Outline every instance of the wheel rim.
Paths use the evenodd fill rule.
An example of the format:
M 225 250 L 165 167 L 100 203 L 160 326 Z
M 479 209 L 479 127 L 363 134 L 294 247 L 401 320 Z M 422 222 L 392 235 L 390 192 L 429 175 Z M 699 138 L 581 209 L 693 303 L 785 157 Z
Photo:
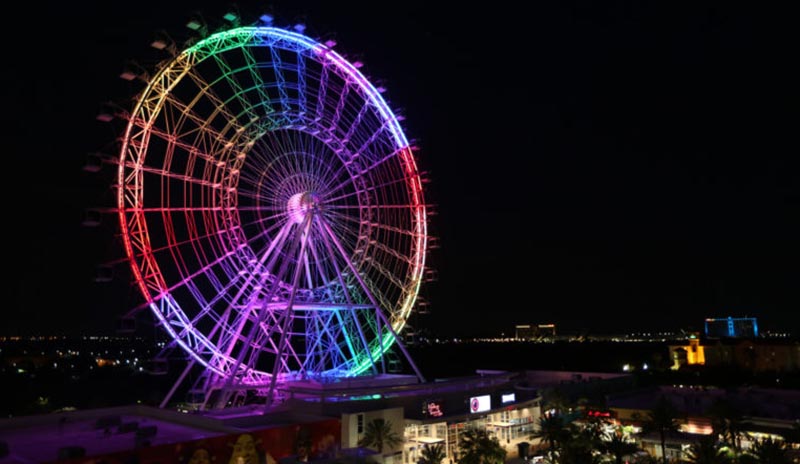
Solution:
M 322 375 L 351 376 L 367 372 L 392 344 L 411 313 L 422 278 L 427 237 L 426 213 L 419 173 L 406 137 L 384 99 L 355 66 L 329 48 L 302 35 L 272 27 L 245 27 L 214 34 L 177 55 L 158 71 L 140 95 L 128 123 L 121 150 L 117 202 L 123 240 L 138 287 L 159 322 L 181 348 L 219 376 L 261 386 L 274 377 Z

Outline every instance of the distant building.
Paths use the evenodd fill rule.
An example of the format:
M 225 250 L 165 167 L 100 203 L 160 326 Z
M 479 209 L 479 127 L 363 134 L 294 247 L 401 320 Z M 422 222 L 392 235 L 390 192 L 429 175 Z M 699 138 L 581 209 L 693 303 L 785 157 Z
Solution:
M 521 340 L 540 340 L 545 339 L 550 340 L 554 340 L 556 336 L 556 329 L 555 324 L 549 323 L 551 324 L 531 324 L 515 325 L 515 338 Z
M 756 317 L 728 317 L 726 318 L 707 318 L 705 321 L 705 335 L 709 338 L 723 338 L 727 337 L 734 338 L 753 338 L 758 337 L 758 327 Z
M 516 325 L 515 330 L 515 338 L 522 340 L 528 340 L 534 338 L 535 331 L 530 324 L 525 324 L 523 325 Z
M 800 414 L 800 391 L 796 390 L 744 386 L 733 388 L 719 388 L 704 386 L 659 386 L 606 395 L 606 404 L 619 424 L 640 428 L 646 423 L 649 412 L 653 410 L 660 398 L 668 399 L 678 412 L 678 432 L 665 436 L 667 459 L 685 459 L 685 452 L 699 436 L 713 433 L 711 410 L 717 402 L 724 401 L 743 415 L 741 447 L 748 450 L 757 439 L 766 438 L 787 440 L 793 437 L 793 427 Z M 640 437 L 640 444 L 652 457 L 661 458 L 660 438 L 657 433 L 645 432 Z
M 685 366 L 703 365 L 707 367 L 733 367 L 754 372 L 764 372 L 768 371 L 783 372 L 795 372 L 800 371 L 800 342 L 789 340 L 745 339 L 707 339 L 702 341 L 696 337 L 689 339 L 687 344 L 669 345 L 669 351 L 673 371 Z
M 673 345 L 669 346 L 670 358 L 673 363 L 671 367 L 674 370 L 678 370 L 681 366 L 688 365 L 703 365 L 706 363 L 705 358 L 705 347 L 700 344 L 700 340 L 696 334 L 691 334 L 688 340 L 688 345 Z
M 780 372 L 800 372 L 800 341 L 766 341 L 762 339 L 754 340 L 745 339 L 743 340 L 718 340 L 714 342 L 709 341 L 705 348 L 706 366 L 735 366 L 739 368 L 755 372 L 775 371 Z
M 555 324 L 541 324 L 537 325 L 537 332 L 540 337 L 546 337 L 555 338 L 556 334 L 556 329 Z

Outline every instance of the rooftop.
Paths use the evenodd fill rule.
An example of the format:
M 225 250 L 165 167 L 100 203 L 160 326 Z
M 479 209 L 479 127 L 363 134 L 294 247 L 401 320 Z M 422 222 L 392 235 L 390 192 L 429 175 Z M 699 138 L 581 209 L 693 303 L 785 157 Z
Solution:
M 54 461 L 58 459 L 60 450 L 68 446 L 83 447 L 87 456 L 103 454 L 134 448 L 138 437 L 140 443 L 146 441 L 153 445 L 199 439 L 230 433 L 235 430 L 213 421 L 196 420 L 180 413 L 143 406 L 122 407 L 14 418 L 0 420 L 0 439 L 8 444 L 9 455 L 0 459 L 0 463 L 25 463 Z
M 224 436 L 241 432 L 318 421 L 320 417 L 281 411 L 266 416 L 262 411 L 245 408 L 238 410 L 225 410 L 216 414 L 185 413 L 139 405 L 20 417 L 0 420 L 0 441 L 8 445 L 9 455 L 0 459 L 0 464 L 52 462 L 69 457 L 67 447 L 82 447 L 86 457 L 127 451 L 144 446 L 158 446 Z

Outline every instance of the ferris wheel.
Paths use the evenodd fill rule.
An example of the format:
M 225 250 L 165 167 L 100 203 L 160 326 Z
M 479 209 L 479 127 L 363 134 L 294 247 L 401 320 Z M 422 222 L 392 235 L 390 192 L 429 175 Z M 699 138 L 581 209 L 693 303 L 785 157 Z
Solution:
M 282 384 L 291 380 L 376 375 L 385 371 L 384 355 L 394 346 L 399 347 L 420 380 L 424 380 L 399 338 L 415 306 L 425 269 L 427 221 L 422 180 L 412 149 L 395 115 L 375 86 L 359 71 L 360 63 L 348 61 L 332 49 L 334 42 L 321 43 L 297 31 L 260 24 L 221 31 L 177 51 L 151 75 L 131 110 L 125 113 L 126 127 L 118 156 L 116 208 L 123 242 L 135 283 L 159 325 L 188 356 L 190 364 L 204 368 L 203 392 L 222 392 L 220 404 L 246 389 L 275 402 Z

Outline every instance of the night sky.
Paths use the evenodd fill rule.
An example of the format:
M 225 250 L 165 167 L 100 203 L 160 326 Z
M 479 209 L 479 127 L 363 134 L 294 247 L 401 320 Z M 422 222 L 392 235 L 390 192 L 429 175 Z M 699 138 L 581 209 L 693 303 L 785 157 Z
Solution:
M 437 212 L 430 227 L 442 245 L 429 258 L 440 278 L 422 291 L 431 303 L 432 314 L 413 323 L 441 336 L 512 333 L 514 324 L 555 322 L 561 331 L 617 332 L 701 327 L 704 316 L 756 316 L 762 329 L 800 331 L 800 165 L 797 139 L 798 107 L 797 41 L 787 14 L 753 2 L 531 2 L 523 14 L 514 1 L 484 2 L 480 8 L 415 0 L 400 2 L 271 2 L 279 26 L 304 21 L 311 37 L 336 36 L 340 53 L 365 62 L 364 73 L 385 83 L 389 104 L 405 115 L 406 135 L 417 140 L 420 164 L 432 179 L 427 196 Z M 93 118 L 102 101 L 133 98 L 137 86 L 117 78 L 126 59 L 149 60 L 156 52 L 147 46 L 158 28 L 182 36 L 188 15 L 199 9 L 209 19 L 222 17 L 224 3 L 202 8 L 198 2 L 145 0 L 134 2 L 88 2 L 80 12 L 71 2 L 18 4 L 35 10 L 16 15 L 31 26 L 25 34 L 7 38 L 4 52 L 3 97 L 6 299 L 1 333 L 113 333 L 117 316 L 141 302 L 121 266 L 117 282 L 105 285 L 93 283 L 94 265 L 121 258 L 112 216 L 99 228 L 87 229 L 80 226 L 84 208 L 111 206 L 110 171 L 97 175 L 81 171 L 88 152 L 100 150 L 112 142 L 116 132 Z M 260 2 L 239 3 L 242 14 L 254 18 L 263 10 Z

